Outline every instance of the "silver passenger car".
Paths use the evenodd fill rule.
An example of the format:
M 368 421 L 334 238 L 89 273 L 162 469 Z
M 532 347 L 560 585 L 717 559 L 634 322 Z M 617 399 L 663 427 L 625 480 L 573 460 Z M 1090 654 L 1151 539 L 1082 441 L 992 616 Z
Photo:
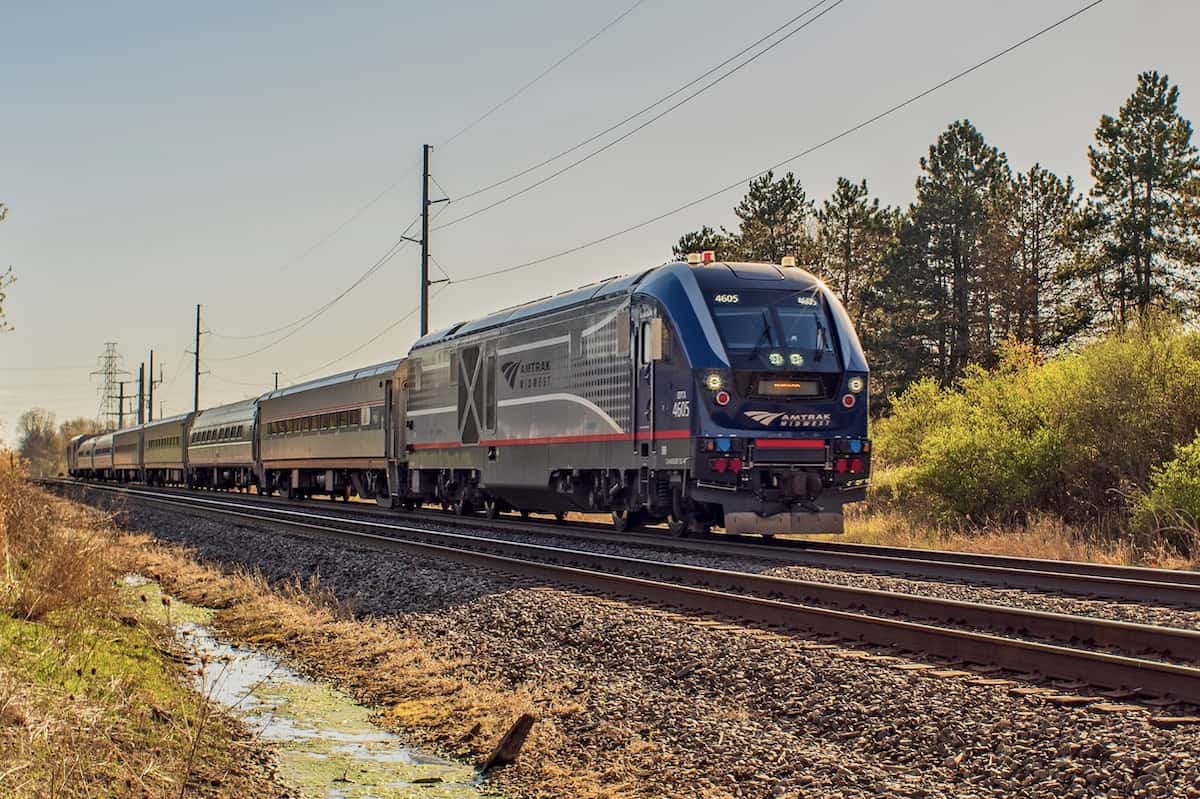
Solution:
M 136 481 L 141 479 L 142 444 L 142 426 L 136 426 L 119 430 L 114 432 L 112 477 L 122 482 Z
M 403 360 L 394 360 L 267 393 L 259 399 L 259 453 L 263 472 L 260 485 L 264 493 L 278 491 L 289 498 L 316 494 L 347 498 L 353 493 L 368 499 L 388 495 L 384 484 L 389 452 L 384 420 L 397 398 L 403 371 Z
M 91 477 L 93 473 L 91 467 L 96 448 L 96 440 L 101 435 L 81 435 L 71 440 L 76 442 L 74 456 L 74 467 L 71 472 L 71 476 Z
M 92 475 L 101 479 L 108 479 L 111 475 L 113 467 L 113 458 L 114 436 L 113 432 L 97 436 L 93 443 L 91 471 Z
M 84 451 L 84 446 L 90 439 L 94 439 L 95 434 L 84 434 L 75 435 L 68 443 L 67 450 L 67 469 L 69 477 L 82 476 L 91 469 L 91 447 Z M 81 457 L 85 451 L 86 466 Z
M 144 481 L 151 485 L 172 484 L 185 484 L 187 475 L 187 438 L 193 416 L 192 412 L 150 422 L 143 427 L 143 453 Z
M 201 411 L 193 421 L 188 439 L 187 454 L 187 468 L 190 485 L 219 489 L 246 489 L 257 483 L 257 438 L 255 429 L 258 401 L 254 398 Z

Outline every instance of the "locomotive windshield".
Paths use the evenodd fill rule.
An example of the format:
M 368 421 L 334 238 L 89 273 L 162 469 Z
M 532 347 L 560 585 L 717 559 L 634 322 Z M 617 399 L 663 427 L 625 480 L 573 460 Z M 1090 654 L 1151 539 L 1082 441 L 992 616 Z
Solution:
M 737 357 L 771 366 L 803 366 L 817 369 L 827 353 L 834 352 L 830 319 L 820 296 L 812 292 L 791 292 L 781 295 L 775 291 L 714 292 L 709 298 L 710 309 L 725 347 L 731 357 Z M 836 369 L 836 359 L 830 358 L 830 365 Z

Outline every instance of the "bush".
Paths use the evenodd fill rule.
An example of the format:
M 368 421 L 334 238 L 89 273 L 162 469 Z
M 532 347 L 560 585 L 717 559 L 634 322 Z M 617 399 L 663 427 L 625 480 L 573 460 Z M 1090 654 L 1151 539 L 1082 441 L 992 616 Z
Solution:
M 1152 469 L 1150 490 L 1139 497 L 1133 509 L 1131 526 L 1148 538 L 1161 538 L 1184 554 L 1194 556 L 1200 543 L 1200 435 L 1190 443 L 1177 449 L 1175 458 Z
M 874 431 L 876 464 L 882 469 L 898 469 L 898 475 L 889 481 L 892 497 L 925 506 L 944 520 L 1021 520 L 1034 511 L 1053 512 L 1073 521 L 1107 522 L 1128 514 L 1128 487 L 1147 488 L 1154 467 L 1173 456 L 1176 445 L 1192 441 L 1200 424 L 1200 334 L 1183 332 L 1177 325 L 1157 324 L 1107 337 L 1076 352 L 1044 361 L 1022 345 L 1008 345 L 996 370 L 972 369 L 953 386 L 942 387 L 930 381 L 919 381 L 894 400 L 893 415 L 878 422 Z

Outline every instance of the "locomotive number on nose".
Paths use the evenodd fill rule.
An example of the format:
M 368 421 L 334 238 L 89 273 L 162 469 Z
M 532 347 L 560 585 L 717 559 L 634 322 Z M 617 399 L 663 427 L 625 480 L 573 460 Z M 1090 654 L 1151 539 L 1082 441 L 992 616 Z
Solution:
M 739 302 L 739 294 L 734 294 L 726 293 L 724 294 L 718 294 L 714 296 L 714 303 L 735 304 Z
M 672 415 L 676 418 L 686 418 L 690 417 L 690 400 L 680 400 L 674 402 L 672 408 Z

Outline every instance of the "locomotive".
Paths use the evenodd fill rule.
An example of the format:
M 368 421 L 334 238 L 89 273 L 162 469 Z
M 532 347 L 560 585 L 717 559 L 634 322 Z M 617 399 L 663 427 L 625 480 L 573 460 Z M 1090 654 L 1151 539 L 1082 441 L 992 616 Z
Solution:
M 504 511 L 610 513 L 617 531 L 663 522 L 678 536 L 721 527 L 733 533 L 841 532 L 844 504 L 864 498 L 869 479 L 871 443 L 867 435 L 868 367 L 852 323 L 838 299 L 818 278 L 786 261 L 783 265 L 719 262 L 707 251 L 682 261 L 611 279 L 447 327 L 414 342 L 407 357 L 281 389 L 253 399 L 68 444 L 71 474 L 102 479 L 137 479 L 219 489 L 250 489 L 299 499 L 317 494 L 346 499 L 355 496 L 397 509 L 437 502 L 463 515 L 481 512 L 491 518 Z M 158 442 L 159 457 L 152 466 L 150 441 Z

